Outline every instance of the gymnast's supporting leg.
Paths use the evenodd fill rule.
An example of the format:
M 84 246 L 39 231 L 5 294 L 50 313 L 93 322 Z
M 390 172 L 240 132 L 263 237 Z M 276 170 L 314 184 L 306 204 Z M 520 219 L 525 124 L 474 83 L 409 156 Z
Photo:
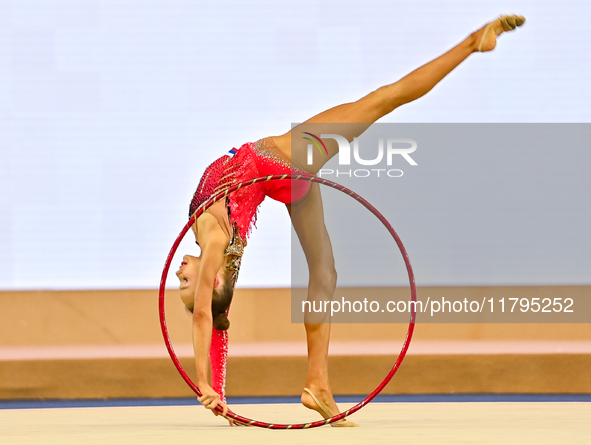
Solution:
M 305 254 L 309 270 L 308 301 L 322 302 L 331 300 L 336 287 L 336 272 L 330 239 L 324 223 L 323 208 L 318 184 L 312 184 L 308 195 L 296 203 L 287 205 L 293 224 Z M 302 402 L 306 407 L 316 410 L 325 417 L 329 414 L 333 416 L 339 413 L 330 388 L 328 373 L 328 353 L 331 327 L 329 319 L 311 321 L 306 317 L 305 327 L 307 339 L 308 357 L 308 370 L 306 386 L 316 397 L 317 401 L 307 392 L 302 393 Z M 358 426 L 352 422 L 341 422 L 333 426 Z M 326 406 L 319 406 L 319 403 Z
M 473 33 L 462 42 L 441 56 L 412 72 L 395 83 L 381 87 L 357 101 L 340 105 L 320 113 L 294 129 L 299 133 L 306 123 L 326 124 L 326 129 L 323 133 L 339 133 L 350 141 L 361 134 L 374 122 L 400 106 L 418 99 L 429 91 L 473 52 L 493 50 L 496 45 L 496 37 L 505 31 L 511 30 L 525 22 L 522 16 L 502 16 Z M 274 140 L 281 150 L 290 155 L 292 160 L 301 167 L 307 165 L 307 142 L 299 137 L 292 139 L 291 131 L 281 136 L 275 137 Z M 327 160 L 327 157 L 317 157 L 305 168 L 311 173 L 316 174 Z M 335 140 L 325 140 L 328 152 L 328 160 L 338 152 L 338 146 Z M 331 123 L 347 123 L 352 125 L 336 127 L 337 131 L 330 131 Z

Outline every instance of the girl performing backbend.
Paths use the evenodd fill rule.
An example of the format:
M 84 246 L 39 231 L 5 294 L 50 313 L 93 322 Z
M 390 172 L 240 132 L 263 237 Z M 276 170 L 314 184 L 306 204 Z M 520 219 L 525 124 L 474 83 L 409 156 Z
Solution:
M 224 390 L 228 344 L 227 330 L 229 325 L 227 315 L 248 234 L 255 219 L 257 207 L 266 196 L 285 203 L 306 257 L 309 269 L 308 300 L 330 300 L 336 288 L 336 275 L 330 240 L 324 224 L 319 184 L 301 181 L 280 180 L 260 183 L 234 191 L 227 198 L 216 203 L 200 216 L 192 227 L 201 250 L 200 257 L 185 256 L 177 275 L 180 281 L 181 300 L 192 313 L 193 339 L 197 376 L 196 383 L 203 395 L 198 400 L 217 415 L 227 413 Z M 339 134 L 351 141 L 377 120 L 395 109 L 424 95 L 472 53 L 493 51 L 498 36 L 523 24 L 526 18 L 512 15 L 502 16 L 475 32 L 454 48 L 394 83 L 380 88 L 355 102 L 340 105 L 318 114 L 304 123 L 329 124 L 348 123 L 346 127 L 339 126 Z M 267 175 L 300 172 L 315 175 L 325 162 L 339 151 L 335 140 L 326 140 L 327 157 L 316 156 L 310 165 L 307 161 L 307 146 L 302 138 L 296 137 L 292 145 L 291 133 L 304 131 L 299 126 L 280 136 L 263 138 L 254 143 L 248 143 L 218 159 L 205 170 L 190 206 L 190 216 L 212 195 L 238 182 Z M 308 373 L 301 399 L 303 405 L 318 412 L 326 419 L 340 413 L 330 389 L 327 365 L 331 323 L 305 323 L 308 355 Z M 357 426 L 354 422 L 343 419 L 331 426 Z M 208 366 L 210 362 L 212 383 L 208 382 Z M 215 409 L 218 404 L 224 408 L 221 414 Z

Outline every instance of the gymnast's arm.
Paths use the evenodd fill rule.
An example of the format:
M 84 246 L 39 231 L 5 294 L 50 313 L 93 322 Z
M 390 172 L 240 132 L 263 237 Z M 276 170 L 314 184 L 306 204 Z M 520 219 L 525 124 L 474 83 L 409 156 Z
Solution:
M 214 287 L 214 281 L 217 273 L 224 264 L 224 250 L 228 243 L 228 239 L 215 218 L 206 212 L 197 220 L 197 225 L 202 252 L 201 257 L 200 269 L 195 292 L 192 322 L 193 342 L 197 374 L 197 385 L 203 394 L 198 399 L 206 408 L 210 409 L 217 415 L 215 408 L 220 403 L 224 408 L 223 416 L 227 411 L 227 407 L 220 399 L 219 395 L 213 390 L 208 381 L 208 369 L 209 361 L 208 356 L 211 342 L 212 328 L 212 294 Z

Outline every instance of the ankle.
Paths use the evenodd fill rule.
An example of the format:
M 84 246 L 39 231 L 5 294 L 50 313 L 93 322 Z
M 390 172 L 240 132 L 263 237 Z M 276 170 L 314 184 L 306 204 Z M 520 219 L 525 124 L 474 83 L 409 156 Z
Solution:
M 332 397 L 332 395 L 331 391 L 329 387 L 315 385 L 313 384 L 309 384 L 311 385 L 306 385 L 307 390 L 308 389 L 318 397 L 322 399 L 324 399 L 328 397 Z
M 328 380 L 323 378 L 321 378 L 312 380 L 308 379 L 305 386 L 307 388 L 316 394 L 327 394 L 331 395 L 331 389 Z
M 471 34 L 466 38 L 465 43 L 469 49 L 471 53 L 476 52 L 478 52 L 478 45 L 481 38 L 483 34 L 482 29 L 477 31 L 476 31 Z

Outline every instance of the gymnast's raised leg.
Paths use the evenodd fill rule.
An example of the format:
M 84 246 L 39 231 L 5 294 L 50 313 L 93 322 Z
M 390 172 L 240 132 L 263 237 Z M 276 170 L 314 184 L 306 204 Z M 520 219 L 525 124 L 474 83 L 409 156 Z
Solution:
M 334 133 L 330 129 L 330 123 L 348 123 L 347 130 L 342 125 L 338 126 L 339 133 L 350 141 L 361 134 L 374 122 L 400 106 L 418 99 L 428 92 L 448 74 L 474 52 L 486 52 L 495 49 L 498 35 L 522 25 L 525 21 L 525 17 L 512 15 L 500 17 L 469 36 L 462 42 L 441 56 L 417 69 L 395 83 L 384 86 L 374 91 L 355 102 L 339 105 L 318 114 L 305 122 L 302 127 L 307 123 L 327 124 L 325 133 Z M 292 138 L 291 132 L 300 133 L 303 129 L 298 126 L 291 131 L 272 139 L 283 152 L 288 155 L 295 164 L 303 166 L 311 173 L 317 173 L 328 159 L 315 156 L 312 165 L 307 165 L 307 144 L 301 137 Z M 329 159 L 338 152 L 338 146 L 335 140 L 325 140 Z M 349 131 L 345 135 L 343 131 Z

